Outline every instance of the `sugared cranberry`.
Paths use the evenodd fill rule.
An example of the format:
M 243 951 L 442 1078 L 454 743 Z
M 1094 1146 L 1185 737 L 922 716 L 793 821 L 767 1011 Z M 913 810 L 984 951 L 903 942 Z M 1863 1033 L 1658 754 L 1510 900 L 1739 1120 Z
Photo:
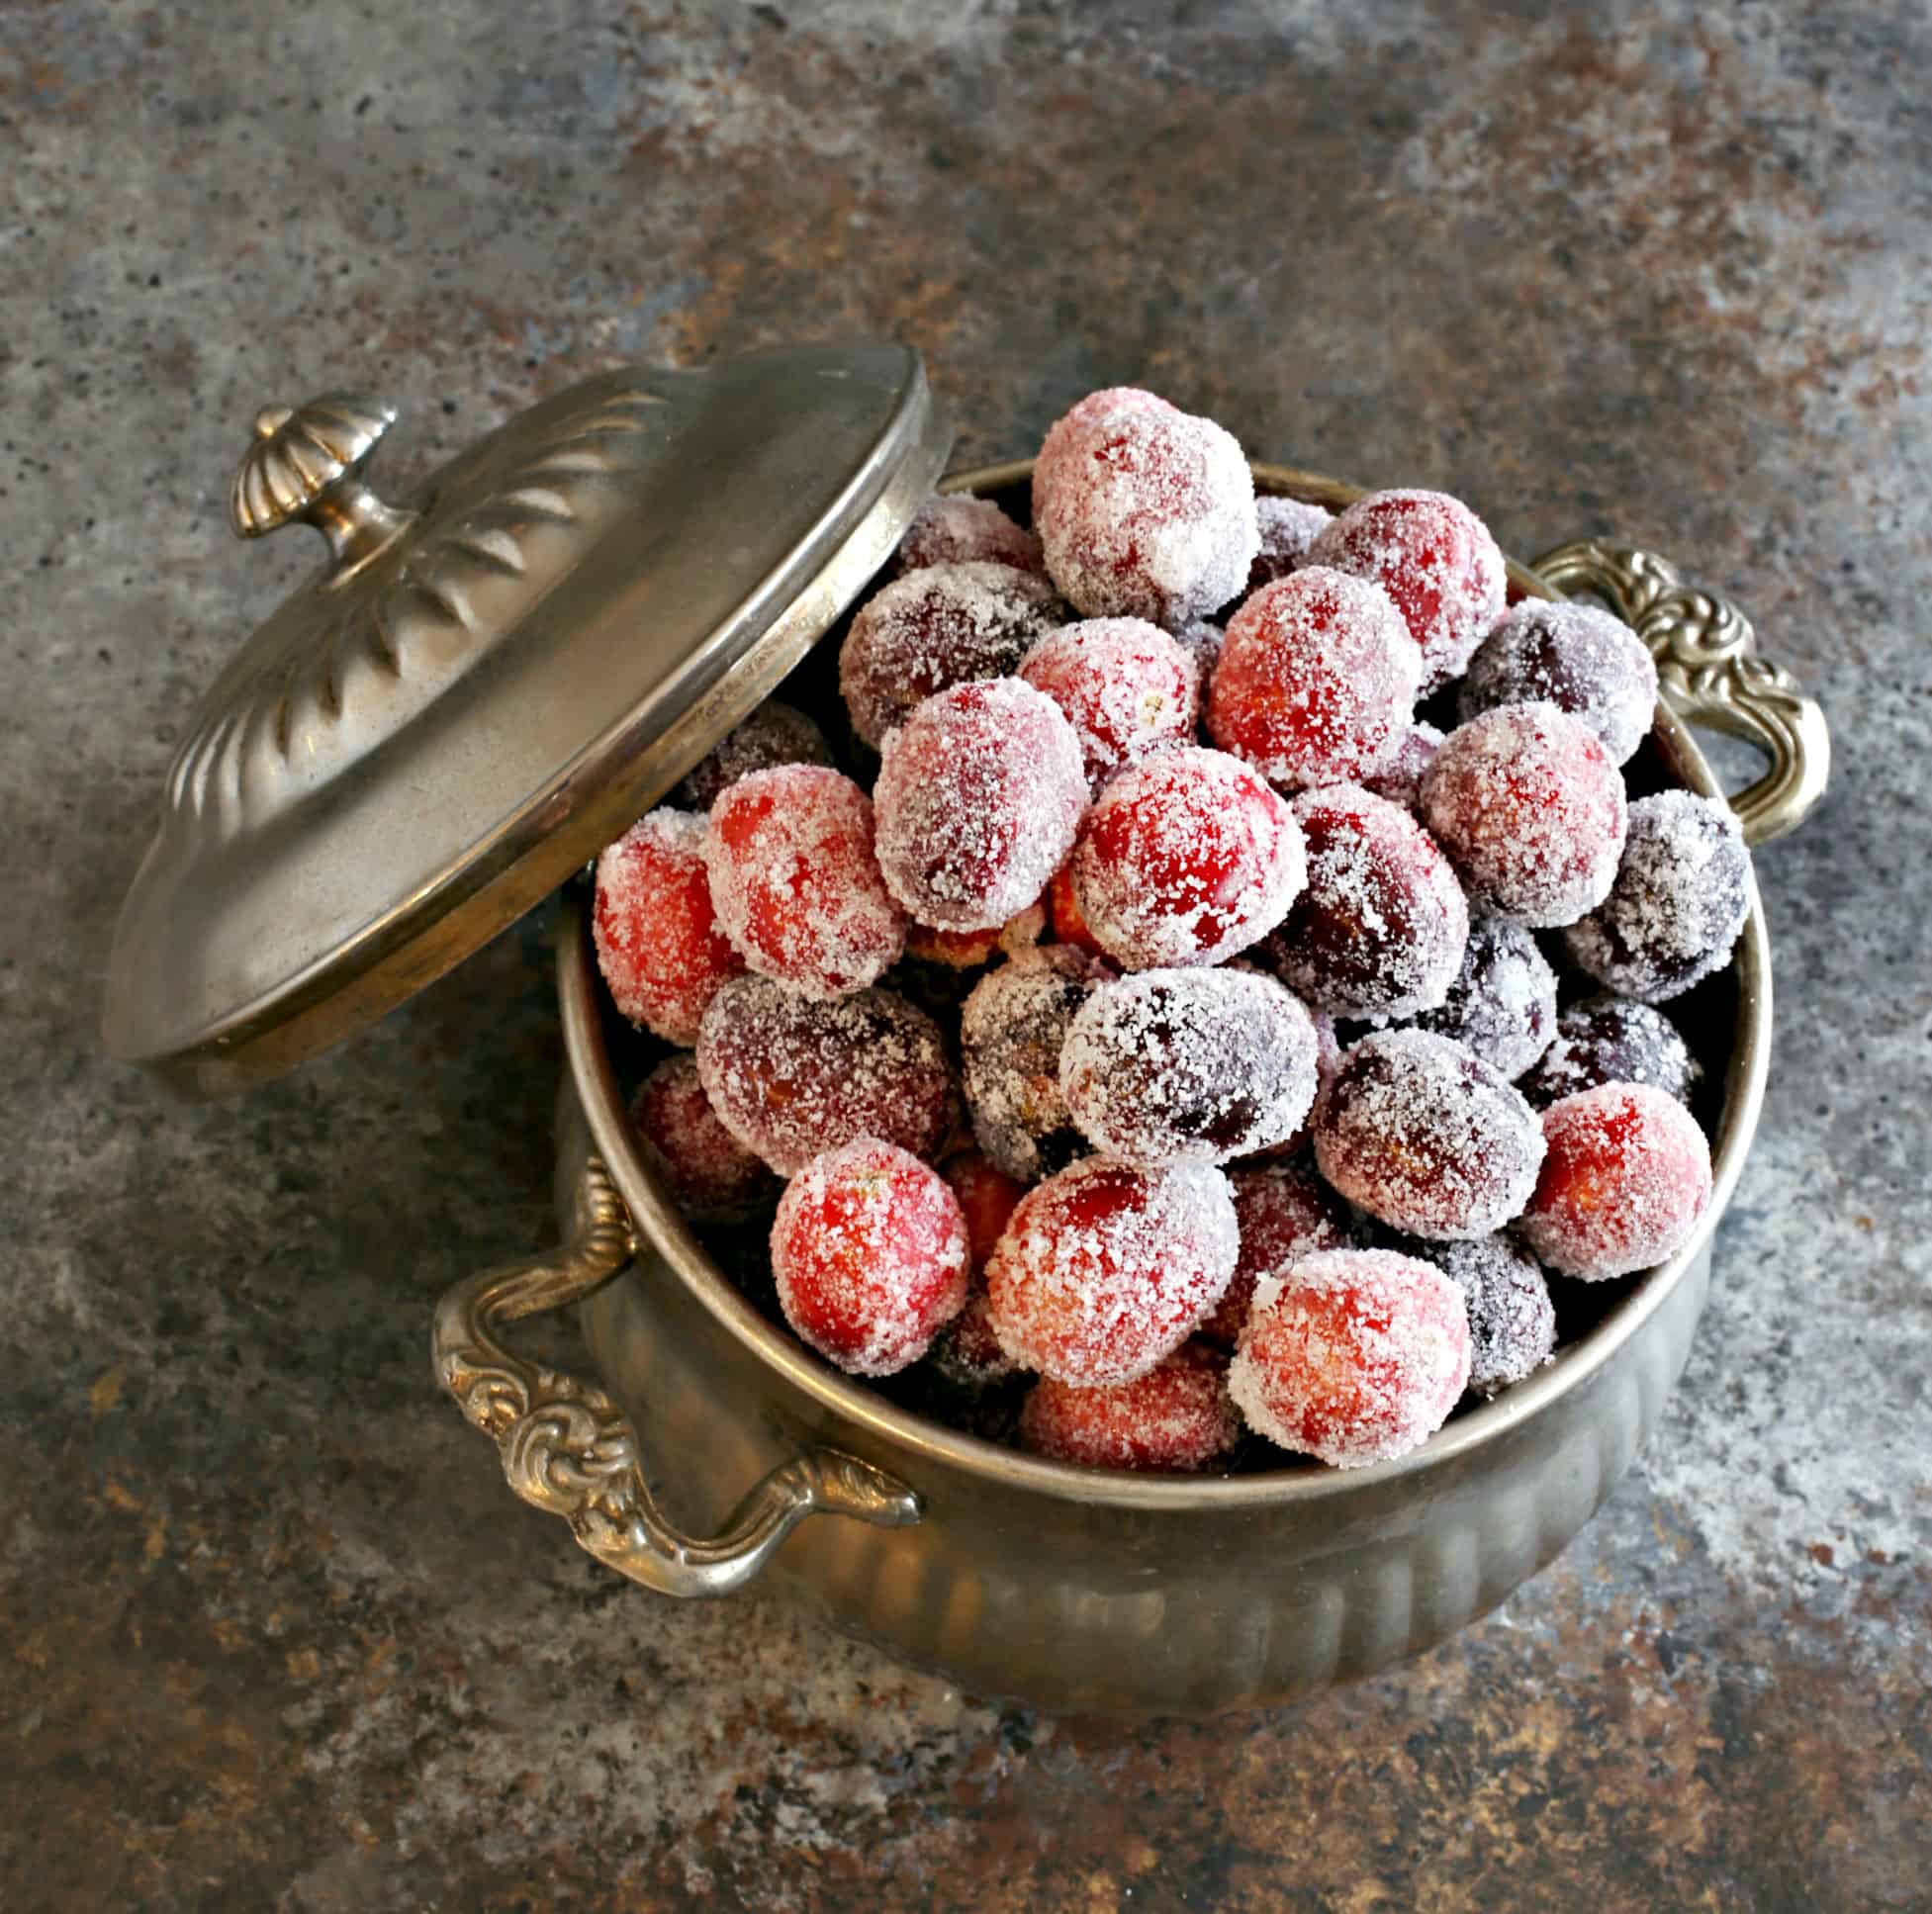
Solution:
M 1198 688 L 1187 655 L 1173 638 L 1143 619 L 1090 619 L 1063 627 L 1040 641 L 1024 660 L 1018 676 L 1057 703 L 1079 736 L 1089 785 L 1096 790 L 1114 771 L 1158 749 L 1193 742 Z
M 1226 1178 L 1216 1169 L 1191 1164 L 1145 1172 L 1102 1158 L 1085 1158 L 1031 1190 L 1015 1211 L 987 1268 L 991 1318 L 1001 1345 L 1020 1365 L 1077 1386 L 1098 1387 L 1133 1381 L 1176 1348 L 1219 1302 L 1232 1274 L 1238 1251 L 1238 1228 Z
M 678 786 L 677 802 L 707 813 L 719 793 L 748 773 L 787 764 L 830 765 L 831 750 L 820 728 L 809 717 L 781 701 L 773 698 L 756 709 L 709 752 Z
M 1221 752 L 1190 746 L 1163 751 L 1118 774 L 1103 789 L 1083 824 L 1071 863 L 1074 891 L 1087 928 L 1110 957 L 1129 969 L 1219 962 L 1251 945 L 1279 921 L 1302 887 L 1306 871 L 1300 831 L 1286 801 L 1254 771 Z
M 1059 1061 L 1066 1034 L 1095 981 L 1106 970 L 1068 946 L 1044 946 L 993 970 L 974 987 L 962 1012 L 961 1043 L 965 1083 L 974 1136 L 982 1151 L 1001 1170 L 1026 1183 L 1062 1168 L 1086 1147 L 1068 1113 L 1059 1083 Z
M 1529 931 L 1501 919 L 1485 918 L 1472 923 L 1461 966 L 1442 1003 L 1415 1019 L 1420 1027 L 1457 1040 L 1511 1080 L 1521 1076 L 1544 1053 L 1556 1032 L 1556 977 Z
M 716 922 L 704 861 L 705 818 L 665 806 L 648 813 L 598 856 L 592 931 L 599 968 L 616 1008 L 627 1019 L 678 1045 L 693 1044 L 703 1011 L 718 987 L 745 969 L 744 961 Z
M 1288 574 L 1305 561 L 1312 543 L 1333 521 L 1334 513 L 1322 505 L 1276 495 L 1259 495 L 1255 501 L 1259 549 L 1251 566 L 1246 587 L 1248 594 Z
M 1427 722 L 1418 722 L 1409 726 L 1398 743 L 1393 756 L 1384 766 L 1357 780 L 1369 791 L 1414 812 L 1419 808 L 1421 782 L 1443 741 L 1443 733 Z
M 1431 838 L 1407 811 L 1356 786 L 1338 785 L 1300 794 L 1292 806 L 1306 846 L 1307 883 L 1286 918 L 1257 954 L 1304 1001 L 1335 1017 L 1383 1019 L 1406 1017 L 1443 1002 L 1463 958 L 1470 917 L 1457 876 Z
M 961 494 L 932 497 L 915 514 L 901 538 L 892 566 L 896 576 L 940 565 L 975 562 L 997 562 L 1044 577 L 1044 561 L 1038 536 L 1017 523 L 995 502 Z
M 1061 417 L 1047 434 L 1033 474 L 1033 518 L 1043 543 L 1048 571 L 1067 599 L 1087 617 L 1138 616 L 1175 631 L 1213 611 L 1241 592 L 1259 547 L 1251 475 L 1239 445 L 1225 429 L 1134 388 L 1094 392 Z
M 1291 789 L 1356 779 L 1390 762 L 1406 736 L 1423 669 L 1420 650 L 1387 592 L 1374 583 L 1321 567 L 1307 567 L 1265 587 L 1246 600 L 1231 620 L 1210 688 L 1206 725 L 1217 746 L 1255 767 L 1280 787 Z
M 1016 1366 L 1001 1347 L 992 1325 L 983 1269 L 1025 1188 L 978 1152 L 969 1150 L 949 1157 L 940 1171 L 960 1202 L 967 1232 L 971 1278 L 965 1307 L 935 1341 L 928 1356 L 948 1382 L 970 1391 L 977 1391 L 1016 1373 Z
M 916 1361 L 964 1305 L 967 1286 L 967 1230 L 948 1183 L 922 1161 L 890 1143 L 867 1136 L 820 1154 L 792 1179 L 780 1202 L 772 1237 L 773 1272 L 781 1308 L 788 1323 L 805 1342 L 849 1373 L 871 1376 L 890 1375 Z
M 1239 1438 L 1241 1425 L 1226 1389 L 1227 1358 L 1206 1345 L 1187 1343 L 1135 1381 L 1109 1387 L 1079 1387 L 1045 1377 L 1031 1389 L 1020 1414 L 1020 1436 L 1025 1447 L 1050 1459 L 1090 1468 L 1171 1473 L 1203 1470 L 1225 1454 Z
M 1088 798 L 1079 738 L 1055 702 L 1020 680 L 1003 678 L 954 686 L 923 701 L 885 740 L 874 794 L 877 860 L 888 888 L 913 918 L 958 931 L 997 927 L 1039 898 L 1071 849 Z
M 906 920 L 882 880 L 874 849 L 873 803 L 854 781 L 829 768 L 791 764 L 752 773 L 730 785 L 713 804 L 705 847 L 710 892 L 720 926 L 752 968 L 811 997 L 832 997 L 870 983 L 900 956 Z
M 1475 909 L 1537 929 L 1569 924 L 1600 904 L 1609 892 L 1624 843 L 1627 813 L 1621 777 L 1594 730 L 1552 704 L 1499 706 L 1463 724 L 1444 741 L 1422 783 L 1422 819 L 1458 867 Z
M 1554 1042 L 1518 1085 L 1532 1106 L 1540 1110 L 1576 1092 L 1613 1082 L 1645 1083 L 1657 1087 L 1688 1107 L 1703 1070 L 1666 1014 L 1646 1004 L 1603 994 L 1575 1005 L 1559 1014 Z
M 924 698 L 956 684 L 1012 675 L 1032 645 L 1063 620 L 1064 608 L 1047 580 L 999 563 L 935 564 L 887 584 L 856 613 L 840 653 L 840 684 L 856 733 L 874 748 Z
M 1260 1278 L 1280 1272 L 1316 1251 L 1350 1246 L 1351 1238 L 1349 1213 L 1340 1198 L 1310 1170 L 1297 1163 L 1285 1161 L 1228 1171 L 1238 1221 L 1240 1243 L 1236 1270 L 1223 1300 L 1199 1330 L 1202 1336 L 1231 1350 L 1238 1344 Z
M 1095 957 L 1105 958 L 1106 954 L 1085 923 L 1073 885 L 1070 860 L 1056 872 L 1049 889 L 1048 902 L 1051 929 L 1055 942 L 1067 945 Z
M 1721 968 L 1730 957 L 1749 911 L 1750 861 L 1736 816 L 1724 802 L 1675 788 L 1630 804 L 1627 836 L 1615 879 L 1602 904 L 1564 933 L 1567 953 L 1591 977 L 1623 996 L 1653 1003 L 1673 998 Z
M 986 1264 L 1017 1204 L 1025 1193 L 1025 1186 L 999 1169 L 991 1160 L 976 1150 L 966 1150 L 950 1156 L 940 1169 L 959 1201 L 966 1226 L 972 1266 L 977 1270 Z
M 1391 1251 L 1338 1249 L 1316 1253 L 1261 1281 L 1230 1376 L 1231 1395 L 1250 1427 L 1285 1449 L 1313 1455 L 1335 1467 L 1356 1467 L 1393 1459 L 1420 1445 L 1442 1424 L 1465 1388 L 1470 1372 L 1470 1332 L 1461 1294 L 1449 1279 L 1428 1264 Z
M 693 1224 L 740 1224 L 768 1211 L 780 1192 L 778 1182 L 762 1159 L 744 1147 L 718 1119 L 703 1088 L 692 1054 L 680 1052 L 661 1061 L 639 1087 L 630 1104 L 630 1118 L 646 1155 L 678 1209 Z
M 1490 1399 L 1550 1361 L 1557 1335 L 1554 1308 L 1543 1269 L 1518 1245 L 1500 1233 L 1467 1241 L 1435 1242 L 1401 1236 L 1393 1246 L 1441 1270 L 1460 1290 L 1468 1315 L 1471 1339 L 1470 1391 Z
M 1489 530 L 1467 505 L 1444 494 L 1419 490 L 1392 490 L 1369 495 L 1344 510 L 1312 543 L 1303 562 L 1311 566 L 1329 566 L 1380 584 L 1394 599 L 1424 654 L 1424 694 L 1458 675 L 1505 612 L 1506 564 Z
M 1459 1043 L 1413 1028 L 1376 1033 L 1350 1047 L 1315 1117 L 1315 1147 L 1322 1173 L 1343 1196 L 1391 1228 L 1434 1240 L 1487 1235 L 1520 1213 L 1534 1188 L 1544 1144 L 1535 1114 L 1508 1080 Z
M 1590 604 L 1529 599 L 1520 604 L 1482 642 L 1458 689 L 1458 712 L 1463 721 L 1503 704 L 1548 701 L 1581 720 L 1599 734 L 1613 765 L 1628 761 L 1650 729 L 1658 694 L 1657 669 L 1646 646 L 1627 625 L 1608 611 Z
M 1546 1150 L 1533 1196 L 1516 1229 L 1529 1248 L 1549 1268 L 1586 1281 L 1603 1280 L 1650 1267 L 1670 1257 L 1689 1237 L 1711 1197 L 1712 1175 L 1707 1143 L 1697 1123 L 1676 1099 L 1649 1085 L 1611 1083 L 1565 1097 L 1544 1112 L 1542 1122 Z
M 1147 971 L 1096 986 L 1069 1026 L 1059 1064 L 1061 1090 L 1073 1121 L 1099 1151 L 1144 1168 L 1174 1162 L 1218 1163 L 1282 1142 L 1299 1130 L 1316 1096 L 1318 1044 L 1313 1022 L 1303 1005 L 1274 979 L 1256 971 L 1194 968 Z
M 782 1174 L 793 1174 L 819 1152 L 865 1135 L 878 1137 L 923 1157 L 936 1155 L 952 1130 L 957 1104 L 940 1031 L 923 1012 L 888 990 L 875 987 L 830 1001 L 813 1001 L 765 977 L 747 976 L 726 985 L 712 999 L 699 1030 L 695 1058 L 705 1090 L 720 1120 L 734 1137 Z

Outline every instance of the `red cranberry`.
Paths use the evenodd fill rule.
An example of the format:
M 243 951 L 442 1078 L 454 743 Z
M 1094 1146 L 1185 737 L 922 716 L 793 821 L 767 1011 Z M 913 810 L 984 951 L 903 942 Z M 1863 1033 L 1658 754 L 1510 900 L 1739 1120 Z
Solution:
M 1543 1113 L 1546 1153 L 1532 1198 L 1517 1229 L 1525 1243 L 1542 1262 L 1560 1273 L 1590 1282 L 1650 1268 L 1672 1256 L 1689 1238 L 1711 1196 L 1712 1174 L 1707 1142 L 1695 1121 L 1677 1100 L 1650 1085 L 1610 1083 L 1566 1097 Z
M 1392 762 L 1410 727 L 1422 669 L 1421 652 L 1389 595 L 1376 584 L 1320 567 L 1308 566 L 1250 595 L 1230 622 L 1210 688 L 1206 725 L 1216 744 L 1289 789 L 1355 779 Z
M 1190 746 L 1161 752 L 1122 772 L 1107 784 L 1087 815 L 1071 862 L 1074 891 L 1087 928 L 1109 956 L 1128 968 L 1217 963 L 1253 944 L 1279 921 L 1303 885 L 1305 868 L 1300 831 L 1286 802 L 1256 773 L 1226 754 Z
M 1187 1343 L 1134 1382 L 1090 1389 L 1044 1378 L 1030 1391 L 1021 1413 L 1020 1437 L 1026 1448 L 1051 1459 L 1087 1468 L 1175 1473 L 1204 1470 L 1231 1449 L 1240 1436 L 1240 1422 L 1226 1390 L 1227 1358 L 1200 1343 Z
M 1426 1263 L 1386 1250 L 1337 1249 L 1316 1253 L 1261 1281 L 1230 1377 L 1231 1395 L 1250 1427 L 1285 1449 L 1313 1455 L 1335 1467 L 1358 1467 L 1396 1458 L 1420 1445 L 1442 1424 L 1465 1388 L 1470 1372 L 1470 1332 L 1461 1294 L 1449 1279 Z
M 703 1011 L 717 989 L 746 966 L 716 921 L 705 866 L 706 820 L 693 814 L 662 806 L 649 813 L 598 857 L 592 931 L 599 968 L 616 1008 L 627 1019 L 678 1045 L 693 1044 Z
M 1259 545 L 1250 471 L 1236 439 L 1212 421 L 1187 414 L 1152 395 L 1130 388 L 1090 394 L 1048 432 L 1033 472 L 1033 515 L 1051 577 L 1085 617 L 1137 616 L 1175 631 L 1215 610 L 1240 592 Z
M 967 1284 L 967 1235 L 958 1203 L 943 1178 L 916 1157 L 874 1138 L 860 1138 L 817 1156 L 791 1181 L 780 1202 L 772 1238 L 773 1271 L 782 1312 L 795 1332 L 814 1349 L 850 1373 L 869 1376 L 892 1375 L 917 1360 L 964 1305 Z

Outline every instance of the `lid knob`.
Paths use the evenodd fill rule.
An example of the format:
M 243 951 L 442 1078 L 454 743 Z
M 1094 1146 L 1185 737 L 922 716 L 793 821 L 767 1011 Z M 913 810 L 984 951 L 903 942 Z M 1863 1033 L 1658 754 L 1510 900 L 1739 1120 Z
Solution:
M 415 514 L 388 506 L 361 483 L 361 472 L 398 414 L 395 407 L 361 392 L 333 392 L 294 409 L 267 406 L 255 415 L 253 441 L 240 461 L 230 493 L 230 524 L 238 537 L 256 538 L 292 522 L 307 522 L 319 529 L 328 543 L 337 577 L 352 571 L 390 542 Z

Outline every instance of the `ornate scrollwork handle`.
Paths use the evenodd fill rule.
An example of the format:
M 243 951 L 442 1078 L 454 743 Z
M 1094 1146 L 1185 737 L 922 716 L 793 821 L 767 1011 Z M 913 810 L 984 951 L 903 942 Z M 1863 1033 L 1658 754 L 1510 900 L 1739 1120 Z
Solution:
M 920 1505 L 912 1490 L 858 1458 L 828 1447 L 809 1448 L 757 1483 L 714 1537 L 696 1538 L 681 1533 L 660 1512 L 640 1471 L 635 1431 L 601 1387 L 511 1355 L 496 1337 L 499 1324 L 582 1299 L 630 1263 L 636 1247 L 629 1215 L 602 1162 L 591 1155 L 571 1185 L 564 1241 L 555 1252 L 485 1272 L 454 1287 L 439 1302 L 431 1339 L 437 1377 L 470 1421 L 496 1441 L 507 1482 L 522 1500 L 565 1518 L 581 1546 L 605 1565 L 656 1592 L 681 1596 L 725 1595 L 752 1579 L 797 1523 L 814 1512 L 843 1513 L 880 1526 L 903 1526 L 919 1519 Z
M 1829 777 L 1830 742 L 1824 714 L 1816 702 L 1801 693 L 1790 673 L 1756 655 L 1754 629 L 1733 603 L 1688 586 L 1674 564 L 1648 551 L 1595 539 L 1566 542 L 1535 561 L 1532 569 L 1560 593 L 1594 592 L 1637 632 L 1657 659 L 1661 695 L 1685 721 L 1729 733 L 1759 746 L 1771 761 L 1766 775 L 1730 800 L 1747 842 L 1755 846 L 1784 835 L 1799 824 L 1823 794 Z

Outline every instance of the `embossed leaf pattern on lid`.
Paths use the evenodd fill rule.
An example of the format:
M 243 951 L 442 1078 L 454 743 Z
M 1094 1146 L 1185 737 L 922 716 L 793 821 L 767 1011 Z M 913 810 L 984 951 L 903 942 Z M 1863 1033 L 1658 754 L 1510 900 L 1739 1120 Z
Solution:
M 224 834 L 243 828 L 401 729 L 502 638 L 627 502 L 620 481 L 642 461 L 631 450 L 661 398 L 635 386 L 593 391 L 535 443 L 489 449 L 451 469 L 409 531 L 347 576 L 318 575 L 263 629 L 261 642 L 218 684 L 168 775 L 166 797 L 169 810 Z M 245 481 L 269 501 L 323 475 L 313 450 L 301 451 L 310 479 L 293 478 L 297 438 L 290 419 L 253 447 L 236 482 L 237 511 Z M 273 442 L 276 457 L 254 455 Z M 354 443 L 345 429 L 336 450 Z

